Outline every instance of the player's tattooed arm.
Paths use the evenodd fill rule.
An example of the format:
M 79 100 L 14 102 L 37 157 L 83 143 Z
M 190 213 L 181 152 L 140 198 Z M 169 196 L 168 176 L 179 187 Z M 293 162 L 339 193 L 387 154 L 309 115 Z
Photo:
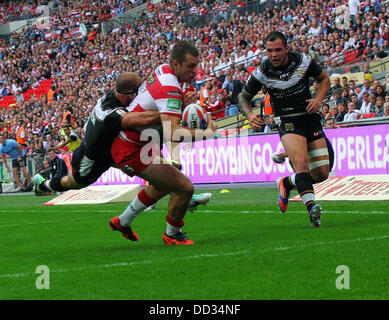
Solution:
M 247 117 L 247 116 L 251 111 L 252 113 L 251 103 L 250 103 L 253 97 L 254 96 L 250 94 L 243 89 L 240 93 L 238 97 L 239 101 L 239 108 L 242 114 Z
M 264 123 L 264 121 L 259 114 L 254 114 L 252 110 L 251 103 L 252 97 L 254 96 L 249 93 L 243 89 L 239 95 L 239 107 L 241 111 L 245 116 L 248 120 L 250 124 L 253 129 L 260 129 Z

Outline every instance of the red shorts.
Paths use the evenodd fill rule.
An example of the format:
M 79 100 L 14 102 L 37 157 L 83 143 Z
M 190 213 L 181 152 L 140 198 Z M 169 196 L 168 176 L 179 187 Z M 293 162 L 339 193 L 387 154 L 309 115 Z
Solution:
M 152 148 L 148 145 L 142 145 L 127 141 L 123 140 L 117 136 L 113 142 L 111 148 L 111 154 L 116 166 L 124 172 L 131 177 L 137 175 L 143 171 L 149 166 L 151 165 L 156 154 L 154 146 Z

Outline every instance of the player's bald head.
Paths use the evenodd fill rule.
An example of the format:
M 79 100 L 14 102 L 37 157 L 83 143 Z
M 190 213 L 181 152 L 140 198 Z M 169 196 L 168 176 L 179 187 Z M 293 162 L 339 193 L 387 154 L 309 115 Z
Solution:
M 141 80 L 138 74 L 133 72 L 124 72 L 119 75 L 117 79 L 115 88 L 118 93 L 121 94 L 133 94 L 135 90 L 136 91 L 140 84 Z

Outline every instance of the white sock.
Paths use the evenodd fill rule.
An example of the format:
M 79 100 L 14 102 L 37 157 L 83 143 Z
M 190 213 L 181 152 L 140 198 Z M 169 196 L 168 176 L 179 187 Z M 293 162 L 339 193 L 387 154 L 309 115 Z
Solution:
M 148 206 L 139 200 L 138 196 L 135 197 L 135 198 L 125 210 L 119 217 L 120 223 L 123 226 L 130 226 L 133 220 L 135 219 L 138 214 L 145 210 Z
M 51 180 L 47 180 L 43 182 L 44 186 L 49 190 L 53 192 L 57 192 L 55 190 L 51 188 L 50 184 Z
M 296 175 L 297 174 L 294 174 L 290 176 L 290 181 L 293 186 L 296 187 L 296 181 L 295 183 Z
M 168 223 L 167 222 L 167 226 L 165 232 L 168 236 L 169 236 L 173 235 L 179 232 L 181 232 L 181 228 L 177 227 L 174 226 Z

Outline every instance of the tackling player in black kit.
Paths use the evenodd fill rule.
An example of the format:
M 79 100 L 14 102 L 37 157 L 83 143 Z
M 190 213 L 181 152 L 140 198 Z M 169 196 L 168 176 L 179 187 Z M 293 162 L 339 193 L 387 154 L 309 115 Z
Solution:
M 308 55 L 290 51 L 285 35 L 276 31 L 269 34 L 266 40 L 266 51 L 267 57 L 253 73 L 239 96 L 239 104 L 241 112 L 247 117 L 252 128 L 259 129 L 264 123 L 260 116 L 253 113 L 250 102 L 254 95 L 265 85 L 270 95 L 276 122 L 283 147 L 288 155 L 296 174 L 290 177 L 284 177 L 277 180 L 280 193 L 278 202 L 281 212 L 287 211 L 288 200 L 291 190 L 296 187 L 308 211 L 312 227 L 320 227 L 322 208 L 315 200 L 313 184 L 327 179 L 329 174 L 329 157 L 325 137 L 321 123 L 321 116 L 318 112 L 321 107 L 321 103 L 330 88 L 330 81 L 326 72 Z M 310 76 L 318 80 L 320 85 L 317 94 L 312 99 L 309 88 L 309 80 Z
M 115 89 L 110 91 L 98 101 L 88 119 L 85 129 L 85 137 L 81 145 L 74 150 L 71 162 L 72 170 L 69 174 L 63 177 L 55 177 L 49 180 L 45 180 L 38 175 L 33 178 L 35 189 L 38 193 L 43 191 L 56 191 L 61 192 L 72 189 L 80 189 L 94 183 L 114 163 L 111 157 L 110 149 L 113 140 L 121 130 L 133 127 L 160 123 L 159 113 L 154 111 L 126 113 L 126 108 L 136 95 L 142 81 L 136 73 L 128 72 L 121 73 L 117 79 Z
M 41 175 L 37 174 L 32 179 L 35 186 L 35 193 L 38 195 L 48 191 L 55 192 L 61 192 L 73 189 L 80 189 L 88 186 L 92 184 L 106 171 L 112 166 L 115 166 L 111 154 L 111 145 L 114 138 L 118 135 L 121 130 L 127 130 L 133 127 L 152 125 L 161 123 L 159 111 L 127 112 L 126 108 L 132 101 L 135 97 L 142 82 L 138 74 L 131 72 L 125 72 L 120 74 L 116 82 L 115 89 L 110 91 L 98 100 L 88 119 L 85 129 L 85 136 L 81 145 L 74 150 L 71 162 L 72 169 L 66 176 L 56 176 L 46 181 Z M 209 202 L 211 194 L 207 193 L 192 196 L 189 208 L 191 211 L 196 210 L 198 205 L 203 205 Z

